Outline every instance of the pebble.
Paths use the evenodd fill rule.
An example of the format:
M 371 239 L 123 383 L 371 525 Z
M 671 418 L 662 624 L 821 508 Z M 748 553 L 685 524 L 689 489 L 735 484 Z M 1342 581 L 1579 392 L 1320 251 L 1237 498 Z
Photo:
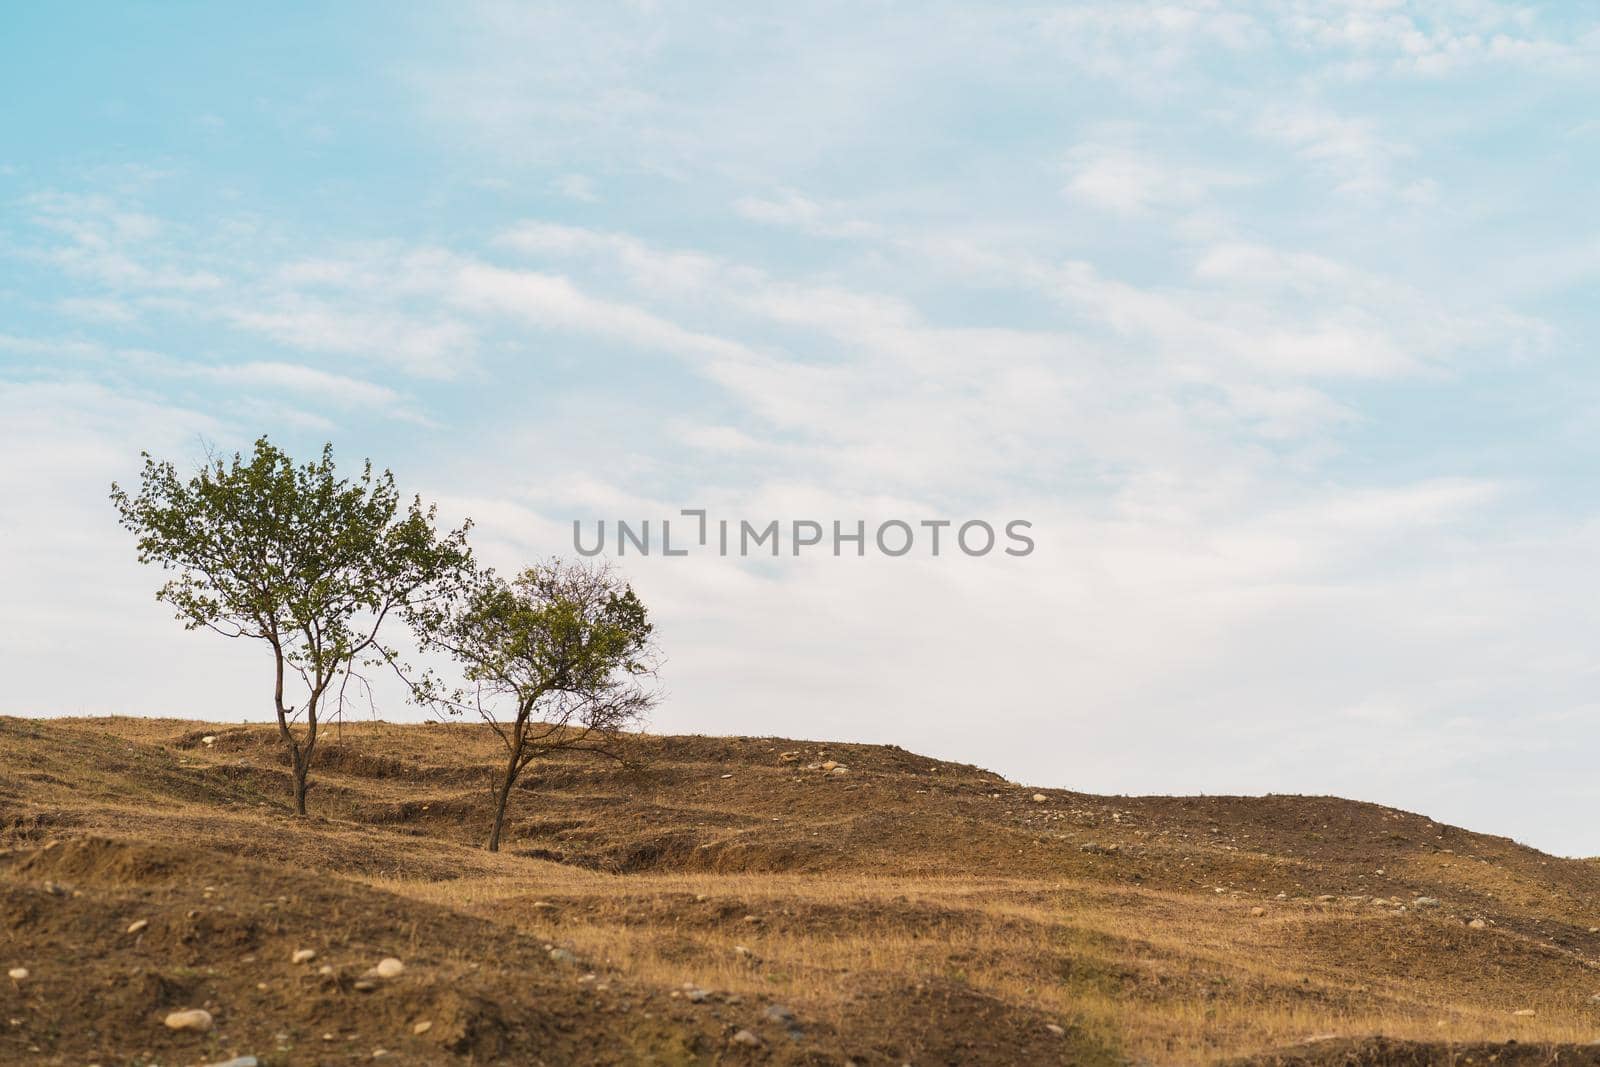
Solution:
M 206 1067 L 260 1067 L 260 1062 L 255 1055 L 244 1055 L 206 1065 Z
M 1032 801 L 1038 804 L 1042 804 L 1048 802 L 1048 798 L 1045 794 L 1035 793 L 1032 797 Z
M 146 929 L 149 925 L 148 919 L 140 919 L 131 923 L 127 928 L 126 932 L 129 934 L 137 934 Z
M 548 951 L 549 958 L 556 962 L 565 963 L 575 963 L 577 958 L 572 952 L 563 948 L 553 948 Z
M 1266 915 L 1267 911 L 1264 907 L 1256 906 L 1251 909 L 1251 916 L 1260 917 Z
M 291 957 L 291 962 L 295 964 L 307 963 L 315 959 L 317 954 L 314 949 L 306 948 L 295 950 Z
M 413 1025 L 412 1032 L 415 1035 L 422 1035 L 428 1032 L 433 1025 L 431 1020 L 422 1020 Z
M 377 983 L 369 979 L 363 979 L 353 982 L 353 988 L 358 991 L 367 992 L 374 991 L 377 987 Z
M 210 1030 L 213 1024 L 213 1016 L 202 1008 L 183 1011 L 175 1011 L 166 1016 L 164 1022 L 167 1027 L 174 1030 L 198 1032 L 205 1032 Z
M 391 979 L 399 976 L 406 970 L 403 962 L 397 958 L 388 957 L 381 960 L 370 972 L 377 977 L 385 979 Z
M 835 776 L 840 776 L 849 774 L 849 768 L 844 766 L 835 766 L 829 773 Z
M 830 772 L 840 765 L 835 761 L 829 760 L 820 764 L 820 769 L 826 772 Z
M 1419 896 L 1413 902 L 1413 906 L 1420 907 L 1435 907 L 1440 905 L 1440 899 L 1426 896 Z
M 1482 918 L 1475 918 L 1466 925 L 1473 929 L 1486 929 L 1488 924 Z
M 207 746 L 214 745 L 218 739 L 215 735 L 206 735 L 201 738 L 201 742 Z
M 769 1021 L 786 1024 L 792 1022 L 795 1017 L 791 1009 L 781 1004 L 771 1004 L 764 1011 L 764 1017 Z
M 1534 1009 L 1526 1008 L 1513 1011 L 1511 1014 L 1516 1017 L 1532 1017 L 1536 1015 L 1536 1011 Z
M 1045 1028 L 1049 1032 L 1058 1037 L 1065 1036 L 1066 1032 L 1065 1028 L 1055 1023 L 1048 1023 Z
M 760 1047 L 762 1043 L 760 1038 L 756 1036 L 753 1032 L 747 1029 L 742 1029 L 733 1035 L 732 1039 L 733 1043 L 753 1048 Z
M 8 975 L 11 980 L 18 982 L 24 981 L 28 979 L 30 975 L 29 969 L 22 967 L 13 967 L 8 971 Z

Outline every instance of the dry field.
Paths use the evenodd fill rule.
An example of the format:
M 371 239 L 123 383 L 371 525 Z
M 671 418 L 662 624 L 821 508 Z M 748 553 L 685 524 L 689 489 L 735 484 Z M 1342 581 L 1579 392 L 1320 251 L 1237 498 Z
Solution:
M 750 738 L 644 737 L 630 766 L 574 754 L 531 768 L 514 802 L 507 852 L 483 853 L 495 738 L 471 726 L 347 725 L 319 749 L 310 820 L 288 814 L 288 776 L 268 727 L 124 719 L 0 720 L 0 965 L 29 972 L 1 985 L 0 1063 L 189 1065 L 249 1056 L 271 1065 L 376 1062 L 404 1064 L 1177 1064 L 1600 1063 L 1600 864 L 1562 859 L 1395 810 L 1330 798 L 1128 798 L 1023 788 L 984 771 L 887 748 Z M 167 1030 L 164 1016 L 187 1007 L 211 1011 L 216 1024 L 204 1034 Z M 373 980 L 365 972 L 387 955 L 406 963 L 400 977 Z

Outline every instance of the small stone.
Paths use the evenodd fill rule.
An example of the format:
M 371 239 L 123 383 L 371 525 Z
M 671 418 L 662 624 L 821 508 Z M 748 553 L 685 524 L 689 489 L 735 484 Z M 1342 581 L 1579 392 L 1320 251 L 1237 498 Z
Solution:
M 369 979 L 363 979 L 353 982 L 353 988 L 358 991 L 367 992 L 374 991 L 377 987 L 377 982 Z
M 16 982 L 21 982 L 27 980 L 31 974 L 26 967 L 13 967 L 7 972 L 10 979 Z
M 1527 1008 L 1513 1011 L 1511 1014 L 1515 1017 L 1534 1017 L 1536 1013 L 1535 1009 Z
M 539 900 L 534 902 L 530 905 L 533 909 L 543 911 L 558 910 L 558 905 L 549 901 Z
M 756 1036 L 753 1032 L 747 1029 L 742 1029 L 733 1035 L 732 1042 L 739 1045 L 754 1048 L 760 1047 L 762 1043 L 760 1038 Z
M 1267 909 L 1260 906 L 1256 906 L 1251 909 L 1251 915 L 1255 917 L 1260 917 L 1267 914 Z
M 1055 1036 L 1060 1037 L 1065 1036 L 1066 1032 L 1065 1028 L 1056 1023 L 1050 1023 L 1045 1026 L 1046 1030 Z
M 837 766 L 827 773 L 834 776 L 839 776 L 848 775 L 850 772 L 849 768 L 844 766 Z
M 412 1033 L 419 1036 L 427 1033 L 433 1025 L 431 1020 L 422 1020 L 413 1025 L 412 1029 Z
M 318 974 L 325 976 L 332 976 L 335 972 L 334 968 L 330 965 L 324 965 L 318 969 Z
M 735 945 L 734 950 L 735 954 L 742 957 L 749 957 L 753 956 L 752 950 L 745 946 L 741 945 Z
M 702 1003 L 710 999 L 712 995 L 711 991 L 700 988 L 690 988 L 683 993 L 684 997 L 693 1003 Z
M 719 777 L 724 780 L 731 779 L 735 776 L 731 773 L 724 773 Z
M 800 751 L 789 751 L 781 753 L 779 758 L 781 762 L 788 763 L 797 762 L 801 757 Z
M 1037 804 L 1047 803 L 1049 798 L 1045 795 L 1040 793 L 1036 793 L 1032 795 L 1032 801 Z
M 206 735 L 201 738 L 202 743 L 208 746 L 214 745 L 218 739 L 215 735 Z
M 577 958 L 573 953 L 566 949 L 562 948 L 551 948 L 548 953 L 550 959 L 557 962 L 569 964 L 577 962 Z
M 762 918 L 760 916 L 753 914 L 746 914 L 741 921 L 748 924 L 759 924 L 763 922 Z
M 290 961 L 295 964 L 300 964 L 309 962 L 315 959 L 317 954 L 314 949 L 306 948 L 294 950 Z
M 399 976 L 406 970 L 403 962 L 397 958 L 387 957 L 382 960 L 369 972 L 378 978 L 391 979 Z
M 823 762 L 819 765 L 821 770 L 826 772 L 830 772 L 840 765 L 835 761 L 829 760 Z
M 206 1067 L 260 1067 L 258 1058 L 253 1055 L 243 1055 L 228 1060 L 206 1065 Z
M 1322 894 L 1316 898 L 1319 903 L 1330 903 L 1336 900 L 1335 896 L 1331 894 Z
M 1418 907 L 1436 907 L 1440 905 L 1440 899 L 1427 896 L 1419 896 L 1413 900 L 1413 906 Z
M 385 1057 L 388 1053 L 386 1049 L 378 1048 L 373 1051 L 372 1056 L 375 1059 Z
M 1483 929 L 1487 928 L 1487 922 L 1480 918 L 1475 918 L 1466 925 L 1473 929 Z
M 176 1011 L 168 1014 L 165 1018 L 164 1022 L 167 1027 L 174 1030 L 204 1033 L 210 1030 L 213 1024 L 213 1016 L 202 1008 L 182 1011 Z
M 127 928 L 126 932 L 129 934 L 137 934 L 148 928 L 149 924 L 148 919 L 140 919 L 131 923 Z
M 766 1019 L 773 1022 L 784 1024 L 792 1022 L 795 1017 L 793 1011 L 781 1004 L 771 1004 L 764 1010 L 763 1014 Z

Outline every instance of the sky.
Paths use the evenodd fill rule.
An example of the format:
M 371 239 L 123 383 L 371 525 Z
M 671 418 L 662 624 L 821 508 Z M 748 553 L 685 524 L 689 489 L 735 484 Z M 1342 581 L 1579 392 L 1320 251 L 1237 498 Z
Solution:
M 882 742 L 989 768 L 1030 784 L 1112 793 L 1330 793 L 1394 805 L 1568 855 L 1600 855 L 1600 505 L 1600 362 L 1600 15 L 1583 4 L 1088 0 L 1082 3 L 620 4 L 6 4 L 0 21 L 0 713 L 270 717 L 270 666 L 264 651 L 174 623 L 106 498 L 112 479 L 135 479 L 141 449 L 188 466 L 266 435 L 298 455 L 330 442 L 345 463 L 371 457 L 454 519 L 471 515 L 478 553 L 501 569 L 572 550 L 572 521 L 661 520 L 693 507 L 734 519 L 1030 521 L 1030 555 L 635 557 L 614 560 L 651 608 L 665 660 L 653 730 Z M 418 718 L 394 693 L 380 693 L 378 715 Z

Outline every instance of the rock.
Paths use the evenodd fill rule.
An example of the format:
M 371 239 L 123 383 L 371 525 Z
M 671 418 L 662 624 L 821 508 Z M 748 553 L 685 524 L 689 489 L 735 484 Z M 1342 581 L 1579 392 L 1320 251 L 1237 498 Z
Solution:
M 570 964 L 577 962 L 577 957 L 571 952 L 563 948 L 551 948 L 548 953 L 550 959 L 557 962 Z
M 1436 907 L 1440 905 L 1440 899 L 1426 896 L 1419 896 L 1413 900 L 1413 906 L 1418 907 Z
M 787 763 L 797 762 L 801 757 L 801 753 L 798 751 L 781 752 L 779 756 L 780 762 Z
M 694 1003 L 701 1003 L 711 998 L 712 994 L 711 991 L 696 987 L 685 990 L 683 994 L 685 998 Z
M 1534 1017 L 1536 1014 L 1536 1010 L 1529 1008 L 1514 1010 L 1511 1014 L 1515 1017 Z
M 1483 929 L 1487 928 L 1487 922 L 1480 918 L 1475 918 L 1466 925 L 1473 929 Z
M 743 957 L 751 957 L 755 954 L 748 947 L 741 945 L 735 945 L 733 950 L 736 955 Z
M 387 957 L 380 961 L 369 973 L 379 978 L 386 979 L 396 978 L 405 972 L 405 964 L 397 958 Z
M 224 1061 L 209 1064 L 205 1067 L 259 1067 L 260 1062 L 255 1055 L 243 1055 Z
M 148 928 L 149 924 L 148 919 L 141 919 L 133 922 L 125 929 L 128 934 L 137 934 Z
M 793 1022 L 795 1018 L 793 1011 L 781 1004 L 770 1004 L 763 1012 L 764 1018 L 770 1021 L 782 1024 L 787 1024 Z
M 1267 914 L 1267 909 L 1260 906 L 1256 906 L 1251 909 L 1251 915 L 1255 917 L 1260 917 Z
M 550 911 L 557 910 L 559 906 L 551 902 L 543 900 L 539 900 L 534 902 L 530 905 L 533 909 L 541 911 Z
M 748 924 L 759 924 L 763 922 L 762 918 L 760 916 L 753 914 L 747 914 L 743 917 L 742 921 Z
M 1335 896 L 1331 894 L 1322 894 L 1316 898 L 1319 903 L 1330 903 L 1336 900 Z
M 309 962 L 315 959 L 317 954 L 314 949 L 306 948 L 294 950 L 290 961 L 295 964 L 300 964 Z
M 412 1033 L 419 1036 L 425 1034 L 431 1029 L 433 1024 L 431 1020 L 423 1020 L 414 1024 L 412 1028 Z
M 1048 1032 L 1055 1036 L 1060 1037 L 1065 1036 L 1066 1032 L 1065 1028 L 1056 1023 L 1048 1023 L 1045 1027 Z
M 214 745 L 218 739 L 215 735 L 204 735 L 201 739 L 202 744 L 209 746 Z
M 30 977 L 30 972 L 26 967 L 12 967 L 8 972 L 9 978 L 15 982 L 21 982 L 26 980 Z
M 742 1029 L 733 1035 L 731 1040 L 735 1044 L 753 1048 L 761 1047 L 762 1043 L 761 1039 L 748 1029 Z
M 835 767 L 829 772 L 831 775 L 838 776 L 846 775 L 850 773 L 849 768 L 841 765 Z
M 1045 794 L 1036 793 L 1032 795 L 1032 801 L 1037 804 L 1047 803 L 1049 798 Z
M 318 969 L 319 975 L 326 976 L 333 976 L 335 972 L 334 968 L 330 965 L 324 965 Z
M 165 1018 L 164 1023 L 169 1029 L 201 1033 L 209 1031 L 213 1024 L 213 1016 L 202 1008 L 169 1013 Z
M 835 761 L 830 760 L 822 762 L 819 766 L 821 770 L 828 772 L 834 771 L 833 770 L 840 765 Z
M 375 990 L 378 984 L 376 981 L 369 979 L 363 979 L 353 982 L 353 988 L 358 991 L 367 992 Z

